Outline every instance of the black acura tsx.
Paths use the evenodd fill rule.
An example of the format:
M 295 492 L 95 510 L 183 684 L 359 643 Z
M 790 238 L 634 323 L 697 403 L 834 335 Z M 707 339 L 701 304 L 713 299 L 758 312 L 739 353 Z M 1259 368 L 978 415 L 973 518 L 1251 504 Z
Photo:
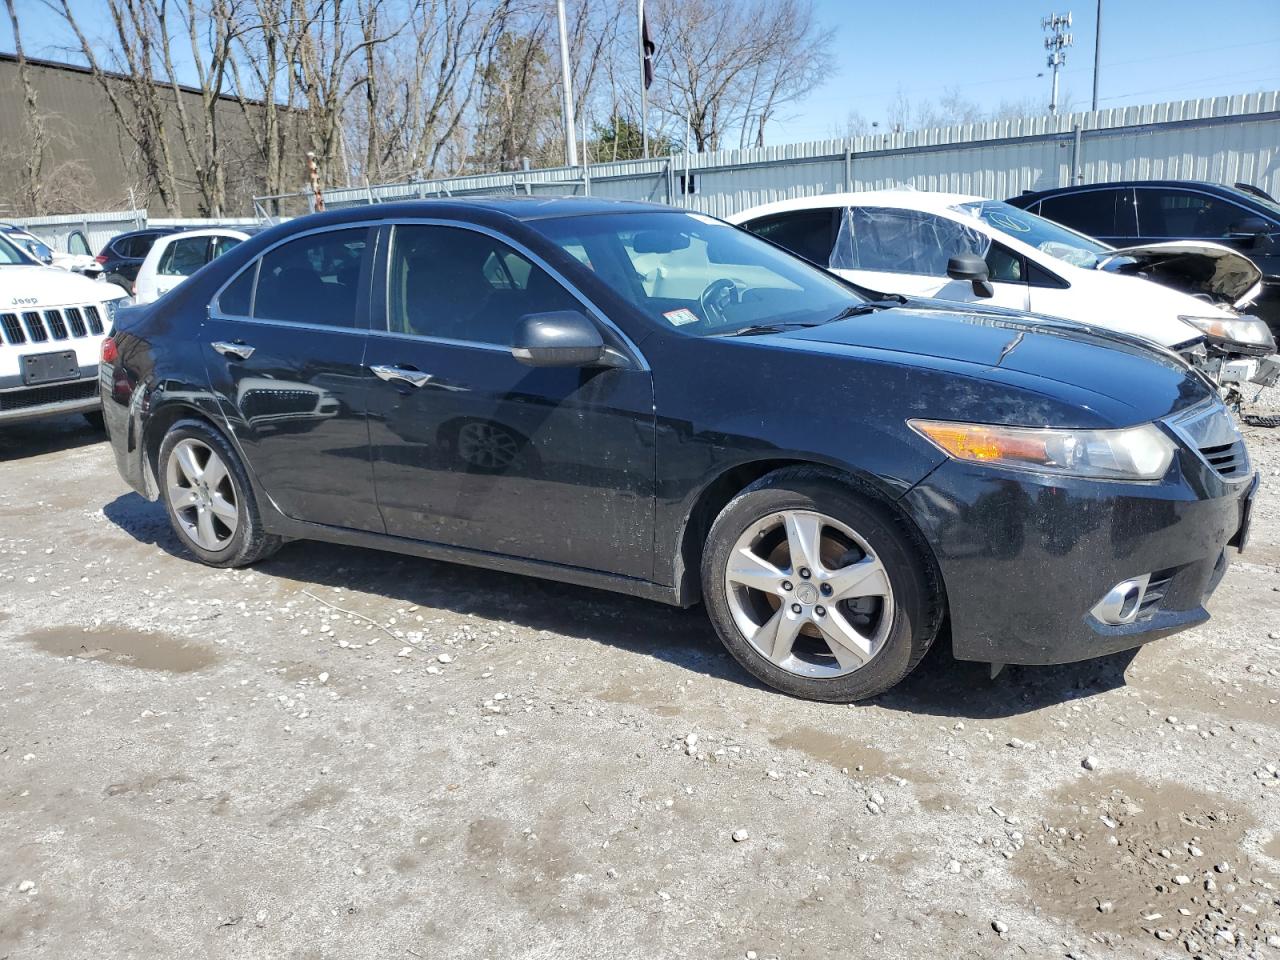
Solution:
M 749 234 L 697 213 L 638 203 L 535 198 L 420 201 L 341 210 L 297 219 L 252 237 L 153 304 L 122 311 L 103 352 L 101 380 L 106 421 L 122 475 L 141 494 L 161 501 L 184 548 L 207 565 L 250 565 L 297 538 L 369 546 L 603 588 L 687 607 L 701 600 L 725 647 L 756 678 L 796 696 L 842 703 L 878 694 L 905 678 L 944 629 L 958 658 L 1002 664 L 1057 664 L 1125 650 L 1201 623 L 1232 548 L 1243 549 L 1256 478 L 1239 431 L 1211 386 L 1175 356 L 1142 342 L 1072 324 L 994 310 L 870 295 Z

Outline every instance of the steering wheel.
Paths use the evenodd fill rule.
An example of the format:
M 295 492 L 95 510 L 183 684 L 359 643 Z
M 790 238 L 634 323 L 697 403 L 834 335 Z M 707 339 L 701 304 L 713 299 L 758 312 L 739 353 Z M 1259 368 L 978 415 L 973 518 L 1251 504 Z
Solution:
M 737 285 L 733 280 L 723 278 L 714 280 L 706 286 L 700 295 L 699 302 L 706 320 L 713 326 L 724 325 L 730 322 L 724 311 L 728 306 L 741 303 L 741 294 Z

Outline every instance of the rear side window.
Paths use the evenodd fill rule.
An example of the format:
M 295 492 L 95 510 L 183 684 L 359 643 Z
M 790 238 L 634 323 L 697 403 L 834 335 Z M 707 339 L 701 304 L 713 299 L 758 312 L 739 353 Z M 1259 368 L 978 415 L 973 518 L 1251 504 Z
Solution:
M 212 260 L 230 251 L 243 242 L 241 238 L 235 237 L 214 237 L 211 241 L 211 248 L 209 259 Z
M 760 218 L 745 224 L 746 229 L 825 269 L 829 265 L 834 238 L 833 230 L 834 210 L 825 209 L 791 212 Z
M 388 324 L 391 332 L 509 346 L 518 320 L 527 314 L 564 310 L 582 310 L 581 304 L 553 277 L 501 241 L 476 231 L 434 225 L 402 225 L 395 227 L 391 250 L 388 283 Z
M 187 277 L 199 270 L 208 260 L 209 237 L 193 237 L 174 240 L 163 250 L 156 272 L 162 276 L 176 276 Z
M 264 254 L 260 261 L 253 310 L 253 318 L 284 322 L 315 324 L 338 327 L 362 326 L 357 317 L 358 284 L 368 247 L 368 230 L 362 227 L 311 234 L 283 244 Z
M 1043 198 L 1039 212 L 1041 216 L 1093 237 L 1117 236 L 1116 221 L 1117 204 L 1122 192 L 1117 190 L 1091 190 Z

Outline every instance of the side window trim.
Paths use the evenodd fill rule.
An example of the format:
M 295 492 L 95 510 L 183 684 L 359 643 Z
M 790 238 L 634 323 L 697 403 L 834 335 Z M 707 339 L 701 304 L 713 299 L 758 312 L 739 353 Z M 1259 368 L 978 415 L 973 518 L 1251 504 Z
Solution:
M 382 220 L 363 220 L 319 227 L 282 238 L 255 256 L 254 260 L 237 271 L 219 287 L 210 301 L 209 314 L 211 318 L 308 329 L 342 332 L 370 333 L 371 300 L 369 282 L 374 278 L 373 267 L 378 252 L 377 241 L 381 233 Z M 272 320 L 255 317 L 259 265 L 265 256 L 284 244 L 322 233 L 364 228 L 369 236 L 368 242 L 374 249 L 363 258 L 361 278 L 357 282 L 357 313 L 361 314 L 363 322 L 360 326 L 341 326 Z M 220 304 L 222 294 L 248 270 L 255 271 L 248 316 L 224 313 Z
M 583 306 L 586 314 L 612 335 L 618 339 L 637 369 L 647 372 L 651 369 L 646 359 L 634 342 L 597 306 L 557 269 L 518 240 L 478 224 L 463 221 L 438 218 L 398 218 L 378 233 L 387 236 L 382 255 L 379 259 L 379 272 L 372 287 L 379 290 L 379 296 L 371 296 L 369 333 L 374 336 L 398 338 L 509 353 L 509 347 L 482 341 L 460 340 L 389 330 L 390 276 L 390 257 L 394 228 L 412 225 L 437 226 L 464 229 L 486 236 L 509 247 L 546 273 L 563 289 Z M 374 309 L 373 302 L 378 302 L 378 307 Z M 374 327 L 375 319 L 381 322 Z

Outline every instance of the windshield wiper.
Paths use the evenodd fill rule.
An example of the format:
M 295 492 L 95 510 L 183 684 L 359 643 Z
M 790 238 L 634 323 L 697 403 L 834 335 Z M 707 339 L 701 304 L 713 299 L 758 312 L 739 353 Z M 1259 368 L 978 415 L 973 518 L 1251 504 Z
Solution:
M 709 336 L 726 338 L 783 332 L 787 330 L 807 328 L 819 325 L 812 322 L 788 322 L 784 323 L 766 323 L 749 325 L 730 332 L 714 334 Z
M 826 322 L 833 322 L 872 313 L 907 303 L 907 299 L 899 294 L 892 294 L 880 300 L 858 303 L 845 308 Z

